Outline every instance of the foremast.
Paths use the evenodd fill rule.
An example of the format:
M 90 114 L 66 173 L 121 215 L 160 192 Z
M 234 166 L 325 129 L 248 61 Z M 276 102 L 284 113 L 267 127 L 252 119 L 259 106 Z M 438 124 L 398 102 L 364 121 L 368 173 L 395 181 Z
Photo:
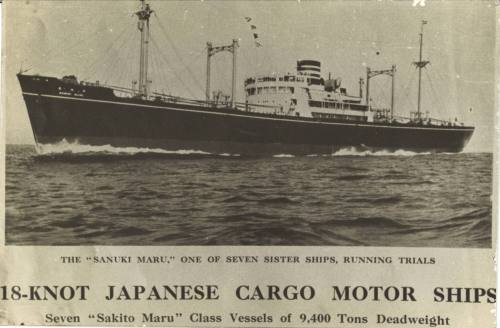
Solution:
M 417 110 L 415 119 L 417 120 L 421 120 L 421 82 L 422 68 L 425 68 L 426 65 L 430 63 L 430 61 L 426 61 L 422 59 L 423 49 L 423 31 L 424 25 L 428 23 L 427 22 L 426 20 L 422 20 L 421 25 L 420 40 L 419 59 L 420 60 L 413 63 L 418 69 L 419 70 L 418 77 L 418 95 Z
M 149 93 L 148 68 L 148 51 L 150 34 L 149 27 L 149 21 L 150 17 L 153 12 L 150 7 L 150 5 L 145 2 L 145 0 L 141 0 L 141 9 L 136 14 L 139 20 L 138 23 L 138 28 L 141 33 L 140 57 L 139 80 L 139 94 L 147 98 Z

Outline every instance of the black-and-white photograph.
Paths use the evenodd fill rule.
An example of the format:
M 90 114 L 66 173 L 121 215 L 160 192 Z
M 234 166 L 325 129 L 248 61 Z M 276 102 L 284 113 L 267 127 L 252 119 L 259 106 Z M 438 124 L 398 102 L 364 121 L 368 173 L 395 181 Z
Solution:
M 7 1 L 4 18 L 4 111 L 6 122 L 5 244 L 11 245 L 258 245 L 492 248 L 492 182 L 495 82 L 495 6 L 489 1 L 188 1 L 132 0 L 114 1 L 25 1 Z

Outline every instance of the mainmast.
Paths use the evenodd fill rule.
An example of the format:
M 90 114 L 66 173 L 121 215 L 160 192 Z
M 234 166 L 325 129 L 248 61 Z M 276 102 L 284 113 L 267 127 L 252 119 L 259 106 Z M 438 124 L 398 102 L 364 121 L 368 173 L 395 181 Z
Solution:
M 150 5 L 145 2 L 145 0 L 141 0 L 141 10 L 135 13 L 137 14 L 139 20 L 138 23 L 138 28 L 141 33 L 140 59 L 139 80 L 139 94 L 147 97 L 149 92 L 148 87 L 148 56 L 149 34 L 149 19 L 154 10 L 150 10 Z
M 423 20 L 421 23 L 420 41 L 419 60 L 419 61 L 412 63 L 418 68 L 419 72 L 418 87 L 418 97 L 417 108 L 416 119 L 419 120 L 421 119 L 421 80 L 422 68 L 425 68 L 426 65 L 430 63 L 430 61 L 426 61 L 422 60 L 423 48 L 423 29 L 425 24 L 427 24 L 427 21 Z

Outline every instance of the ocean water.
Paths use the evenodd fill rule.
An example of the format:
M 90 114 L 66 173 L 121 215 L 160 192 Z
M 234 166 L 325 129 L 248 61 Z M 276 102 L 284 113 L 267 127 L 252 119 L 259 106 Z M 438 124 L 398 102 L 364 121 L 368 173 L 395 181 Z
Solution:
M 171 152 L 149 149 L 98 147 L 64 143 L 40 148 L 38 154 L 33 146 L 6 146 L 6 243 L 12 245 L 323 245 L 491 248 L 492 222 L 492 154 L 484 153 L 440 154 L 419 154 L 403 151 L 359 152 L 353 149 L 343 149 L 333 155 L 293 157 L 287 154 L 256 158 L 247 158 L 232 154 L 210 154 L 193 150 Z

